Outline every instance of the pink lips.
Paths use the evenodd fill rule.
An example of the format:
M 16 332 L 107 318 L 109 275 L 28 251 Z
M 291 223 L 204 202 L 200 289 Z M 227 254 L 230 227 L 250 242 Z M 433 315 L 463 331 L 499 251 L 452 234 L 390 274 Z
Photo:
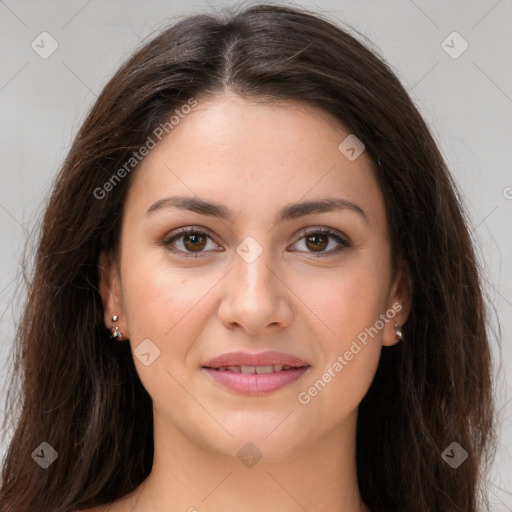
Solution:
M 235 352 L 227 353 L 217 357 L 203 364 L 203 367 L 217 368 L 225 366 L 236 366 L 240 365 L 249 366 L 255 366 L 276 365 L 280 364 L 297 367 L 309 366 L 309 364 L 302 360 L 292 355 L 280 352 L 269 351 L 257 353 Z
M 271 351 L 257 353 L 235 352 L 224 354 L 205 363 L 203 367 L 211 377 L 221 384 L 239 393 L 250 395 L 259 395 L 277 390 L 291 384 L 307 371 L 310 365 L 297 357 L 284 353 Z

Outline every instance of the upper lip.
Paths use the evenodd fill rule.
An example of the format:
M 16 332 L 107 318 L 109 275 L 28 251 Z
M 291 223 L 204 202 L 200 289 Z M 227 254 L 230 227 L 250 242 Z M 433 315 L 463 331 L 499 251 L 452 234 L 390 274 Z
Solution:
M 266 351 L 257 353 L 239 352 L 234 352 L 226 353 L 214 358 L 203 364 L 203 367 L 212 368 L 217 368 L 231 366 L 256 366 L 279 365 L 284 365 L 298 367 L 310 366 L 308 363 L 293 355 L 285 353 L 273 351 Z

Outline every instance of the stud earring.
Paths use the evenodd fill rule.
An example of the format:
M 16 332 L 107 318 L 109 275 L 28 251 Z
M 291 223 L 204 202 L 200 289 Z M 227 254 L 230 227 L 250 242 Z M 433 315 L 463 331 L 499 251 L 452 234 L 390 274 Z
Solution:
M 397 338 L 399 342 L 402 342 L 403 340 L 403 335 L 401 327 L 395 322 L 394 326 L 395 328 L 395 333 Z
M 117 325 L 115 327 L 114 325 L 111 329 L 110 339 L 114 339 L 118 338 L 121 339 L 123 338 L 123 334 L 120 331 Z M 117 314 L 112 317 L 112 322 L 117 322 L 118 318 Z

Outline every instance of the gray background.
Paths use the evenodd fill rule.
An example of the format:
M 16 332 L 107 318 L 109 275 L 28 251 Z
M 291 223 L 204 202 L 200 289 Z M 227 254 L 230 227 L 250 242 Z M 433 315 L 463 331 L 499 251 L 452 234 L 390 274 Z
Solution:
M 512 350 L 509 340 L 512 328 L 512 232 L 510 228 L 512 208 L 512 58 L 512 0 L 472 1 L 321 1 L 300 4 L 353 26 L 372 41 L 403 82 L 429 125 L 458 183 L 471 218 L 473 235 L 479 244 L 479 256 L 485 268 L 488 293 L 499 317 L 502 331 L 502 346 L 493 343 L 497 372 L 496 394 L 501 427 L 500 442 L 493 471 L 490 476 L 493 511 L 512 510 Z M 73 137 L 99 92 L 124 58 L 144 40 L 183 14 L 223 8 L 233 3 L 219 2 L 187 4 L 183 1 L 114 1 L 86 0 L 54 1 L 0 0 L 1 67 L 0 82 L 1 155 L 0 166 L 0 355 L 3 381 L 10 354 L 15 323 L 23 296 L 21 273 L 22 253 L 27 242 L 29 257 L 33 252 L 34 228 L 53 178 L 65 156 Z M 458 58 L 451 58 L 441 44 L 453 31 L 457 31 L 470 46 Z M 45 30 L 57 41 L 58 49 L 44 60 L 30 45 Z M 461 40 L 446 41 L 456 52 L 462 48 Z M 0 450 L 3 455 L 7 439 L 3 440 Z

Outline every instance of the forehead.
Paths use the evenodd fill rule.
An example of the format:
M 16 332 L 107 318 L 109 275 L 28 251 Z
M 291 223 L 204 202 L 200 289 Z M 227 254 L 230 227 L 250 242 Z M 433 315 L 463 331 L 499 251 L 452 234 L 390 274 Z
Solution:
M 375 224 L 384 213 L 383 198 L 374 176 L 374 163 L 364 151 L 354 160 L 349 160 L 338 147 L 351 133 L 337 119 L 322 110 L 297 102 L 264 103 L 246 100 L 232 93 L 218 97 L 198 100 L 198 105 L 188 114 L 183 116 L 168 135 L 146 156 L 136 173 L 127 200 L 127 207 L 137 209 L 140 213 L 154 202 L 168 195 L 193 195 L 225 204 L 237 214 L 257 215 L 274 214 L 280 206 L 301 200 L 331 196 L 342 197 L 360 204 Z

